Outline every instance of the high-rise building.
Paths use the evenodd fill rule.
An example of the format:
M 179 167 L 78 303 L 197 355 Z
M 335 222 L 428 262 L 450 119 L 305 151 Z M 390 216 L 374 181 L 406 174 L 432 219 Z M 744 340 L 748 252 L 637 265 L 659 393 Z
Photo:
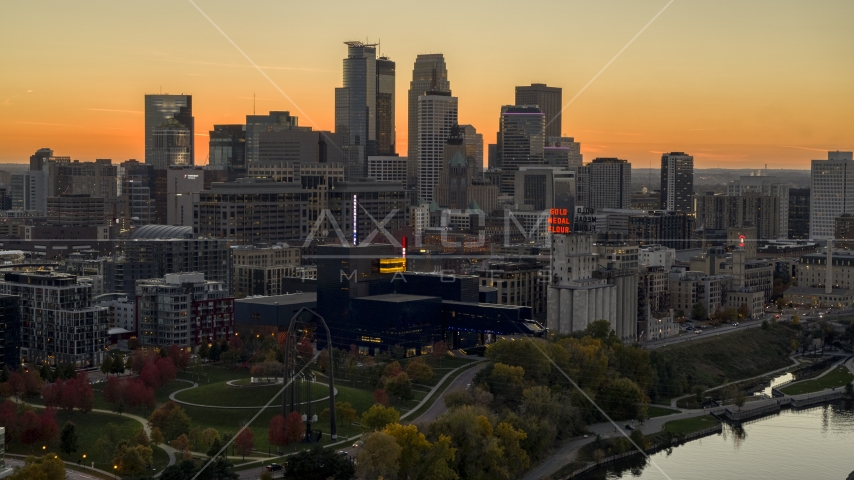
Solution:
M 789 215 L 789 199 L 790 185 L 777 177 L 773 176 L 760 176 L 742 176 L 737 180 L 727 185 L 727 195 L 732 196 L 738 196 L 749 193 L 757 193 L 768 196 L 774 196 L 779 198 L 780 209 L 779 232 L 774 238 L 788 238 L 789 226 L 788 227 Z
M 30 165 L 29 170 L 42 170 L 43 165 L 53 156 L 53 150 L 46 148 L 41 148 L 34 153 L 30 158 Z
M 432 91 L 417 97 L 418 107 L 417 129 L 418 147 L 417 155 L 418 161 L 418 196 L 428 202 L 433 200 L 433 189 L 439 179 L 439 174 L 443 166 L 445 144 L 452 128 L 457 125 L 458 113 L 458 98 L 451 96 L 450 92 Z
M 21 358 L 32 364 L 46 363 L 50 364 L 69 363 L 78 368 L 94 367 L 100 365 L 106 354 L 106 344 L 109 322 L 107 309 L 92 305 L 92 285 L 79 283 L 76 276 L 62 273 L 44 272 L 27 273 L 9 272 L 0 281 L 0 294 L 21 296 Z
M 396 153 L 395 108 L 395 63 L 387 57 L 381 56 L 376 61 L 376 147 L 374 155 L 392 155 Z
M 443 167 L 439 174 L 439 179 L 434 188 L 433 200 L 440 206 L 454 210 L 481 210 L 490 214 L 496 207 L 498 191 L 496 186 L 485 182 L 477 176 L 477 165 L 473 157 L 469 157 L 464 131 L 460 128 L 455 126 L 447 139 L 443 154 Z
M 189 150 L 187 157 L 192 165 L 194 161 L 194 119 L 192 109 L 192 95 L 145 94 L 145 164 L 151 164 L 155 163 L 155 130 L 169 120 L 175 120 L 186 128 L 189 132 Z
M 740 196 L 708 195 L 699 195 L 695 197 L 696 211 L 696 220 L 698 229 L 709 230 L 722 230 L 732 226 L 753 227 L 757 229 L 758 239 L 776 239 L 780 231 L 779 225 L 780 217 L 779 211 L 781 202 L 779 197 L 757 193 L 745 193 Z
M 343 87 L 335 88 L 335 132 L 341 135 L 348 180 L 366 176 L 366 156 L 375 155 L 377 148 L 377 69 L 376 44 L 366 44 L 358 41 L 344 42 L 348 47 L 348 56 L 343 61 Z
M 384 182 L 397 182 L 406 185 L 407 179 L 407 164 L 408 160 L 406 157 L 394 156 L 368 156 L 368 170 L 367 177 Z
M 810 206 L 811 194 L 809 188 L 800 188 L 796 189 L 789 189 L 788 198 L 788 238 L 793 239 L 808 239 L 810 234 Z
M 299 127 L 298 122 L 298 118 L 290 115 L 289 111 L 272 111 L 267 115 L 246 115 L 245 138 L 245 151 L 247 168 L 259 161 L 260 139 L 261 132 L 273 132 L 287 130 L 310 130 L 310 127 Z
M 121 192 L 119 225 L 121 230 L 127 230 L 133 225 L 146 225 L 155 223 L 156 214 L 155 185 L 156 181 L 155 176 L 156 172 L 153 165 L 143 164 L 135 160 L 129 160 L 120 164 L 119 169 L 122 188 Z
M 628 161 L 615 158 L 596 158 L 589 164 L 579 168 L 577 179 L 577 203 L 589 209 L 597 210 L 605 208 L 628 209 L 631 203 L 631 165 Z
M 660 185 L 661 197 L 661 209 L 673 211 L 693 212 L 694 179 L 693 164 L 693 157 L 682 152 L 672 152 L 662 155 L 661 164 L 661 181 Z
M 554 208 L 566 209 L 571 212 L 575 211 L 575 201 L 576 193 L 575 172 L 557 167 L 543 166 L 522 166 L 516 173 L 515 178 L 514 199 L 517 209 L 522 209 L 525 204 L 535 211 L 541 211 Z
M 20 352 L 22 332 L 21 315 L 21 298 L 13 295 L 0 295 L 0 365 L 7 368 L 11 371 L 16 370 L 20 365 L 21 356 Z
M 534 83 L 529 86 L 517 86 L 515 90 L 515 105 L 534 105 L 539 107 L 541 111 L 545 116 L 545 135 L 549 137 L 559 137 L 562 135 L 561 124 L 562 96 L 562 89 L 559 87 L 550 87 L 545 84 Z
M 851 152 L 832 151 L 828 153 L 828 160 L 812 160 L 811 169 L 810 237 L 815 240 L 825 240 L 833 236 L 836 218 L 844 213 L 854 213 L 854 160 Z
M 425 54 L 417 56 L 413 69 L 412 79 L 408 93 L 408 132 L 407 136 L 409 169 L 409 186 L 417 185 L 419 173 L 419 160 L 418 156 L 419 152 L 418 142 L 419 138 L 418 128 L 419 118 L 419 105 L 418 98 L 428 92 L 451 92 L 447 69 L 444 58 L 442 54 Z
M 47 198 L 47 224 L 53 226 L 86 226 L 103 225 L 105 222 L 104 211 L 104 199 L 100 197 L 93 197 L 88 194 L 67 194 Z
M 483 134 L 478 133 L 473 125 L 458 125 L 463 136 L 465 148 L 465 154 L 467 161 L 473 164 L 477 172 L 482 172 L 485 167 L 484 164 L 484 151 Z
M 193 199 L 195 194 L 204 190 L 205 176 L 205 170 L 199 167 L 191 168 L 174 168 L 167 169 L 166 202 L 166 225 L 193 226 Z
M 152 165 L 158 170 L 164 170 L 173 166 L 190 166 L 194 165 L 193 152 L 193 134 L 191 129 L 173 118 L 167 120 L 152 131 L 153 147 L 150 158 L 146 158 L 146 163 Z
M 499 161 L 502 172 L 499 188 L 502 194 L 512 195 L 514 188 L 515 172 L 522 166 L 544 165 L 545 129 L 545 116 L 539 107 L 531 105 L 506 105 L 501 107 L 501 113 L 499 123 L 499 131 L 497 136 Z
M 140 280 L 136 287 L 138 336 L 142 345 L 148 347 L 158 347 L 176 345 L 180 347 L 196 347 L 201 343 L 230 338 L 234 333 L 234 299 L 229 296 L 228 290 L 223 282 L 206 280 L 203 273 L 189 272 L 187 273 L 168 273 L 163 278 Z
M 574 141 L 574 137 L 547 137 L 544 148 L 544 160 L 546 164 L 555 167 L 563 168 L 575 171 L 582 166 L 583 161 L 583 157 L 580 151 L 580 143 Z
M 226 170 L 230 181 L 234 180 L 247 174 L 246 150 L 246 125 L 239 124 L 231 125 L 214 125 L 214 129 L 209 132 L 209 157 L 208 168 Z

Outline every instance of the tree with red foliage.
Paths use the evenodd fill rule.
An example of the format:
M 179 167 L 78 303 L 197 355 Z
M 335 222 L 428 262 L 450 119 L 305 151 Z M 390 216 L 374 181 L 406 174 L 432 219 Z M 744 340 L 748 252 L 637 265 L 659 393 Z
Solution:
M 62 394 L 62 390 L 64 383 L 61 379 L 57 379 L 54 383 L 47 383 L 43 385 L 41 394 L 44 400 L 46 406 L 53 407 L 58 407 L 59 405 Z
M 376 389 L 374 392 L 374 403 L 382 405 L 387 407 L 389 403 L 389 399 L 387 394 L 384 389 Z
M 9 387 L 9 391 L 12 396 L 16 397 L 17 400 L 20 400 L 21 395 L 25 392 L 25 387 L 24 380 L 22 376 L 16 372 L 11 372 L 9 378 L 8 382 Z
M 122 389 L 123 393 L 123 402 L 130 407 L 144 406 L 148 408 L 154 408 L 156 405 L 154 390 L 141 380 L 139 379 L 133 379 L 126 382 Z
M 144 365 L 141 370 L 139 374 L 139 378 L 149 387 L 155 390 L 161 386 L 160 381 L 160 374 L 155 362 L 151 362 Z
M 25 395 L 30 396 L 34 396 L 40 394 L 43 383 L 42 379 L 38 371 L 34 368 L 33 368 L 23 374 L 24 386 L 24 391 Z
M 297 345 L 297 353 L 299 357 L 306 361 L 312 358 L 314 354 L 314 348 L 309 338 L 304 336 Z
M 285 435 L 287 442 L 291 443 L 300 441 L 304 437 L 305 431 L 305 425 L 302 420 L 301 415 L 295 411 L 289 414 L 286 420 L 285 431 Z
M 163 386 L 175 380 L 177 375 L 176 365 L 171 358 L 167 357 L 163 358 L 156 359 L 155 365 L 157 369 L 159 377 L 159 385 Z M 157 387 L 152 387 L 156 389 Z
M 77 396 L 78 392 L 76 379 L 71 379 L 63 383 L 61 390 L 61 394 L 59 400 L 58 405 L 62 410 L 69 411 L 73 410 L 78 402 Z
M 7 445 L 18 438 L 18 425 L 17 404 L 9 400 L 7 400 L 0 405 L 0 425 L 6 426 L 5 441 Z
M 94 394 L 90 381 L 89 383 L 88 374 L 84 371 L 82 371 L 77 374 L 76 381 L 76 398 L 75 407 L 83 413 L 88 413 L 94 408 Z
M 20 443 L 31 447 L 40 442 L 46 444 L 52 443 L 56 441 L 59 429 L 55 419 L 55 411 L 51 408 L 46 408 L 40 416 L 31 410 L 23 413 L 19 418 L 17 423 Z
M 153 363 L 155 358 L 160 356 L 157 352 L 149 350 L 143 350 L 139 349 L 134 351 L 130 358 L 129 367 L 135 373 L 140 374 L 145 366 L 150 363 Z
M 183 371 L 187 369 L 190 363 L 190 353 L 185 349 L 179 347 L 173 344 L 167 351 L 167 357 L 173 361 L 174 367 Z
M 254 448 L 254 434 L 251 429 L 247 427 L 242 430 L 237 436 L 234 441 L 235 446 L 238 453 L 242 455 L 244 459 L 246 455 L 251 453 Z
M 285 427 L 286 429 L 285 418 L 281 415 L 277 415 L 271 419 L 268 429 L 268 440 L 271 445 L 284 446 L 288 445 L 288 440 L 286 436 Z
M 114 376 L 108 376 L 103 392 L 104 400 L 109 403 L 115 405 L 123 401 L 123 394 L 126 384 L 125 382 Z

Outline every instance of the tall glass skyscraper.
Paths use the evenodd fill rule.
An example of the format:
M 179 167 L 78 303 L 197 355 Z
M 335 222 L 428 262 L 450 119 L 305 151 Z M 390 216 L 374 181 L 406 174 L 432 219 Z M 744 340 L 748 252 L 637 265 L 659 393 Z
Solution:
M 502 172 L 499 188 L 501 193 L 512 195 L 514 191 L 515 181 L 515 173 L 522 165 L 544 165 L 545 125 L 545 115 L 538 107 L 529 105 L 506 105 L 501 107 L 500 126 L 497 138 L 499 159 Z
M 395 62 L 384 56 L 376 60 L 376 135 L 376 155 L 392 155 L 396 153 L 395 112 Z
M 154 131 L 168 120 L 172 119 L 176 120 L 190 131 L 189 158 L 194 159 L 194 119 L 192 111 L 192 95 L 145 94 L 145 163 L 152 163 L 154 159 L 155 148 Z
M 409 179 L 408 184 L 416 185 L 419 176 L 418 143 L 419 136 L 418 129 L 419 115 L 418 111 L 419 105 L 418 98 L 428 92 L 446 92 L 450 94 L 451 90 L 443 54 L 425 54 L 417 56 L 414 66 L 408 94 L 408 135 L 407 139 L 408 145 Z
M 429 91 L 418 97 L 418 116 L 417 127 L 418 149 L 417 180 L 419 197 L 429 204 L 433 199 L 433 188 L 439 180 L 439 174 L 443 167 L 445 145 L 452 129 L 457 125 L 458 115 L 458 99 L 450 95 L 450 92 L 435 92 Z
M 246 125 L 237 124 L 229 125 L 214 125 L 214 129 L 209 132 L 209 167 L 226 170 L 230 181 L 240 176 L 245 176 L 247 172 L 246 153 Z
M 558 137 L 562 136 L 561 127 L 562 89 L 558 87 L 550 87 L 545 84 L 540 84 L 536 83 L 529 86 L 517 86 L 515 90 L 515 105 L 534 105 L 538 106 L 545 116 L 545 134 L 549 137 Z
M 310 131 L 312 127 L 299 127 L 298 122 L 298 117 L 290 115 L 289 111 L 272 111 L 267 115 L 246 115 L 245 140 L 245 152 L 247 167 L 259 161 L 260 135 L 263 132 L 271 132 L 295 129 L 299 129 Z
M 347 178 L 363 177 L 366 173 L 366 157 L 376 153 L 377 127 L 377 69 L 376 44 L 366 44 L 357 41 L 345 42 L 348 47 L 348 55 L 343 62 L 343 86 L 335 90 L 335 131 L 342 137 Z
M 155 128 L 152 134 L 154 145 L 151 159 L 145 162 L 151 164 L 158 170 L 165 170 L 173 166 L 190 166 L 194 164 L 192 154 L 192 131 L 173 117 Z

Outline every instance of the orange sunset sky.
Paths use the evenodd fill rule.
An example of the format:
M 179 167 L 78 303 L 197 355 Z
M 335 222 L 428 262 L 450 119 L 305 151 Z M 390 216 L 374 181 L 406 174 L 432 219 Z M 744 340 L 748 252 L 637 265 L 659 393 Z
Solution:
M 206 164 L 208 131 L 213 124 L 243 123 L 256 94 L 256 111 L 288 110 L 300 116 L 300 124 L 333 129 L 334 88 L 341 85 L 346 40 L 381 41 L 382 52 L 397 62 L 396 123 L 398 153 L 406 153 L 406 93 L 417 53 L 444 53 L 453 94 L 459 98 L 459 123 L 472 123 L 490 144 L 495 141 L 500 106 L 514 102 L 514 86 L 540 82 L 563 88 L 564 103 L 570 100 L 667 4 L 669 0 L 591 1 L 331 1 L 327 2 L 267 1 L 237 2 L 193 0 L 308 116 L 299 113 L 188 0 L 36 2 L 6 0 L 0 7 L 0 162 L 24 162 L 41 146 L 79 160 L 143 158 L 144 93 L 192 93 L 196 128 L 196 164 Z M 674 0 L 563 113 L 563 132 L 581 143 L 586 162 L 599 155 L 629 159 L 635 167 L 657 166 L 662 151 L 682 150 L 694 155 L 697 168 L 809 168 L 809 159 L 826 157 L 826 150 L 854 150 L 854 27 L 854 3 L 849 0 Z

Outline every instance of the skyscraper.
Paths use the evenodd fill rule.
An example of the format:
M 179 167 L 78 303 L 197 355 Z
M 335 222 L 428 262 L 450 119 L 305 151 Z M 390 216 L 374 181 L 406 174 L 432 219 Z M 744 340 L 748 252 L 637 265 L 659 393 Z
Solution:
M 663 210 L 689 212 L 693 211 L 694 180 L 693 167 L 693 157 L 682 152 L 673 152 L 662 155 L 660 176 L 661 206 Z
M 466 158 L 469 163 L 473 162 L 476 170 L 481 173 L 484 168 L 484 153 L 483 134 L 478 133 L 473 125 L 458 125 L 464 139 L 465 151 Z
M 408 95 L 408 138 L 407 136 L 410 185 L 416 185 L 419 173 L 418 144 L 418 98 L 429 91 L 438 92 L 446 92 L 450 94 L 451 90 L 444 58 L 442 54 L 423 54 L 416 57 Z
M 851 152 L 832 151 L 828 153 L 828 160 L 812 160 L 811 169 L 810 237 L 815 240 L 825 240 L 834 236 L 835 218 L 845 213 L 854 213 L 854 160 Z
M 396 153 L 395 112 L 395 63 L 385 56 L 381 56 L 376 61 L 376 124 L 376 150 L 375 155 L 392 155 Z
M 794 189 L 789 190 L 788 222 L 788 238 L 793 239 L 809 239 L 810 215 L 810 201 L 811 197 L 809 188 L 802 188 Z
M 737 180 L 727 185 L 727 196 L 739 196 L 747 194 L 756 193 L 768 196 L 774 196 L 779 198 L 779 232 L 769 238 L 779 238 L 783 239 L 788 238 L 789 230 L 788 222 L 789 218 L 789 199 L 790 185 L 775 176 L 763 176 L 755 175 L 753 176 L 742 176 Z
M 30 158 L 30 166 L 29 170 L 42 170 L 42 166 L 53 156 L 53 150 L 46 148 L 42 148 L 37 151 Z
M 305 129 L 310 130 L 310 127 L 299 127 L 298 122 L 298 117 L 290 115 L 289 111 L 272 111 L 267 115 L 246 115 L 245 138 L 245 149 L 247 168 L 253 164 L 259 161 L 260 136 L 261 132 L 280 131 L 294 129 Z
M 628 209 L 631 203 L 631 165 L 628 161 L 615 158 L 596 158 L 589 164 L 578 169 L 577 188 L 578 204 L 588 208 L 596 210 L 605 208 Z
M 433 189 L 439 179 L 439 174 L 443 167 L 444 151 L 445 145 L 453 127 L 457 125 L 458 111 L 458 99 L 447 92 L 430 91 L 423 95 L 418 97 L 418 110 L 417 127 L 418 148 L 417 152 L 418 160 L 417 181 L 419 197 L 430 203 L 433 198 Z
M 515 173 L 521 165 L 544 165 L 544 140 L 545 115 L 538 107 L 531 105 L 506 105 L 501 107 L 500 128 L 497 138 L 500 166 L 502 170 L 500 192 L 504 194 L 512 195 L 515 187 Z
M 348 47 L 348 56 L 343 61 L 343 87 L 335 89 L 335 132 L 342 136 L 344 155 L 348 178 L 362 177 L 366 175 L 366 160 L 368 155 L 374 155 L 376 151 L 377 109 L 377 69 L 376 44 L 366 44 L 357 41 L 345 42 Z
M 155 147 L 154 131 L 168 120 L 172 119 L 176 120 L 189 130 L 189 158 L 194 160 L 194 119 L 192 111 L 192 95 L 146 94 L 145 99 L 145 163 L 153 163 Z
M 193 135 L 192 130 L 173 118 L 167 120 L 152 131 L 153 149 L 150 157 L 146 158 L 146 163 L 151 164 L 158 170 L 165 170 L 173 166 L 191 166 L 195 163 L 192 155 Z
M 545 115 L 545 135 L 549 137 L 560 137 L 562 133 L 561 128 L 562 89 L 558 87 L 550 87 L 545 84 L 534 83 L 529 86 L 517 86 L 515 92 L 515 105 L 537 105 Z
M 209 132 L 209 168 L 224 170 L 228 172 L 228 181 L 233 181 L 239 176 L 247 175 L 246 150 L 246 125 L 238 124 L 231 125 L 214 125 L 214 129 Z

